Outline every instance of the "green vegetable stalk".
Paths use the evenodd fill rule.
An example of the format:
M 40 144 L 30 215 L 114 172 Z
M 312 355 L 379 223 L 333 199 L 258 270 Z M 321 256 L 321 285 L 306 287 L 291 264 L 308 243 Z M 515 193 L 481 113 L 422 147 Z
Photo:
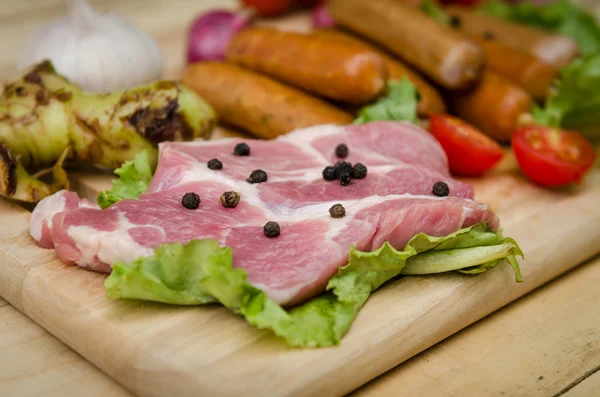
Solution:
M 156 147 L 159 142 L 171 140 L 190 140 L 200 137 L 208 138 L 216 122 L 214 110 L 190 89 L 177 82 L 161 81 L 124 91 L 102 94 L 88 94 L 56 73 L 50 61 L 44 61 L 24 72 L 20 78 L 5 85 L 0 101 L 0 195 L 25 202 L 36 202 L 60 189 L 68 187 L 68 180 L 62 166 L 64 160 L 83 160 L 114 170 L 146 149 L 152 164 L 156 163 L 157 155 Z M 39 179 L 45 174 L 52 172 L 53 183 Z

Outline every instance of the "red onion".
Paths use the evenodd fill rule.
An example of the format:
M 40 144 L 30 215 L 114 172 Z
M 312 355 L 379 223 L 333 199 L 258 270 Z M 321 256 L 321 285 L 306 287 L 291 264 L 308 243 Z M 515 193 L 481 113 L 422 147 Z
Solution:
M 201 15 L 197 18 L 191 26 L 188 37 L 187 59 L 189 63 L 205 60 L 223 60 L 225 57 L 225 51 L 231 39 L 241 30 L 250 24 L 253 15 L 247 9 L 237 13 L 225 10 L 214 10 Z
M 312 13 L 312 18 L 313 26 L 317 28 L 330 28 L 335 26 L 336 22 L 330 14 L 325 5 L 326 4 L 321 4 L 315 7 Z

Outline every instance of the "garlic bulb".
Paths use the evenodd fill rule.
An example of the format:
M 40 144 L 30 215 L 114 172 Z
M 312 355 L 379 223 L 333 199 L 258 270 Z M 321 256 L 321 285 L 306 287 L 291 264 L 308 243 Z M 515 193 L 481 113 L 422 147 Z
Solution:
M 161 78 L 163 69 L 162 55 L 156 43 L 147 35 L 136 28 L 132 23 L 115 13 L 96 13 L 85 0 L 68 0 L 68 16 L 40 29 L 31 36 L 19 60 L 19 67 L 23 69 L 44 59 L 50 59 L 58 72 L 83 87 L 86 91 L 97 92 L 106 92 L 124 89 Z

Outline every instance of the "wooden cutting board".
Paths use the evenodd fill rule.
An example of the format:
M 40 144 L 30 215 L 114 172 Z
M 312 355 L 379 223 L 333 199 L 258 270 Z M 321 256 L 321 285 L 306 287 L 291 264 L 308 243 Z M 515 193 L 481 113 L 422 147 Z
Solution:
M 0 201 L 0 224 L 5 225 L 0 234 L 0 295 L 24 313 L 123 385 L 141 396 L 237 396 L 258 396 L 343 395 L 414 355 L 600 252 L 600 211 L 596 208 L 600 198 L 600 169 L 595 169 L 582 185 L 572 189 L 552 191 L 539 188 L 526 181 L 518 172 L 513 158 L 509 155 L 493 174 L 473 182 L 478 200 L 490 203 L 501 218 L 506 235 L 516 238 L 527 255 L 521 266 L 526 282 L 516 285 L 512 271 L 507 265 L 477 276 L 450 274 L 399 279 L 374 293 L 339 346 L 325 349 L 293 349 L 268 332 L 252 328 L 244 320 L 218 305 L 188 308 L 141 302 L 108 301 L 104 296 L 103 283 L 106 276 L 65 265 L 55 257 L 53 251 L 36 248 L 27 231 L 29 212 L 6 201 Z M 93 199 L 98 191 L 110 185 L 110 176 L 99 174 L 76 174 L 74 187 L 83 195 Z M 215 138 L 233 134 L 220 129 Z

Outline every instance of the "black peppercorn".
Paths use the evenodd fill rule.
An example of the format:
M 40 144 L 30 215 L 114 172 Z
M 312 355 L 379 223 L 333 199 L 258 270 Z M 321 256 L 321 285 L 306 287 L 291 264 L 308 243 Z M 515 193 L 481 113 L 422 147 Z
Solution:
M 278 223 L 276 222 L 270 221 L 265 224 L 263 229 L 264 231 L 265 236 L 269 237 L 270 238 L 278 237 L 280 234 L 280 227 Z
M 352 164 L 348 162 L 344 161 L 338 161 L 334 166 L 334 170 L 336 174 L 336 177 L 339 178 L 342 173 L 346 173 L 351 174 L 352 172 Z
M 208 168 L 212 170 L 220 170 L 224 167 L 223 166 L 222 162 L 215 158 L 210 160 L 209 160 L 207 164 Z
M 335 153 L 338 158 L 346 158 L 348 155 L 348 150 L 349 152 L 347 145 L 343 144 L 339 144 L 336 148 Z
M 439 197 L 449 196 L 449 189 L 448 185 L 444 182 L 439 181 L 434 184 L 432 191 L 433 194 Z
M 334 204 L 329 210 L 330 216 L 333 218 L 343 218 L 345 215 L 345 209 L 342 204 Z
M 462 22 L 461 18 L 460 17 L 456 15 L 453 15 L 449 18 L 448 22 L 451 27 L 457 28 L 461 26 Z
M 198 208 L 201 201 L 200 197 L 195 193 L 185 193 L 182 198 L 182 204 L 185 208 L 190 209 L 196 209 Z
M 266 182 L 267 180 L 267 173 L 260 169 L 259 169 L 252 171 L 252 172 L 247 180 L 247 182 L 254 184 L 255 183 L 259 183 Z
M 485 40 L 494 40 L 495 38 L 495 36 L 493 32 L 489 31 L 484 31 L 482 35 Z
M 220 197 L 220 201 L 223 206 L 223 207 L 230 208 L 235 208 L 238 204 L 240 200 L 241 197 L 239 193 L 232 191 L 227 191 L 229 192 L 224 192 Z
M 325 167 L 322 173 L 323 177 L 326 181 L 332 181 L 336 179 L 337 178 L 336 175 L 335 168 L 332 166 L 328 166 L 326 167 Z
M 350 184 L 351 178 L 350 173 L 346 171 L 343 171 L 340 175 L 339 177 L 341 186 L 347 186 Z
M 353 167 L 351 176 L 355 179 L 362 179 L 366 177 L 367 173 L 367 167 L 360 163 L 356 163 Z
M 239 156 L 249 156 L 250 154 L 250 148 L 247 144 L 242 142 L 242 143 L 237 144 L 234 149 L 234 155 Z

